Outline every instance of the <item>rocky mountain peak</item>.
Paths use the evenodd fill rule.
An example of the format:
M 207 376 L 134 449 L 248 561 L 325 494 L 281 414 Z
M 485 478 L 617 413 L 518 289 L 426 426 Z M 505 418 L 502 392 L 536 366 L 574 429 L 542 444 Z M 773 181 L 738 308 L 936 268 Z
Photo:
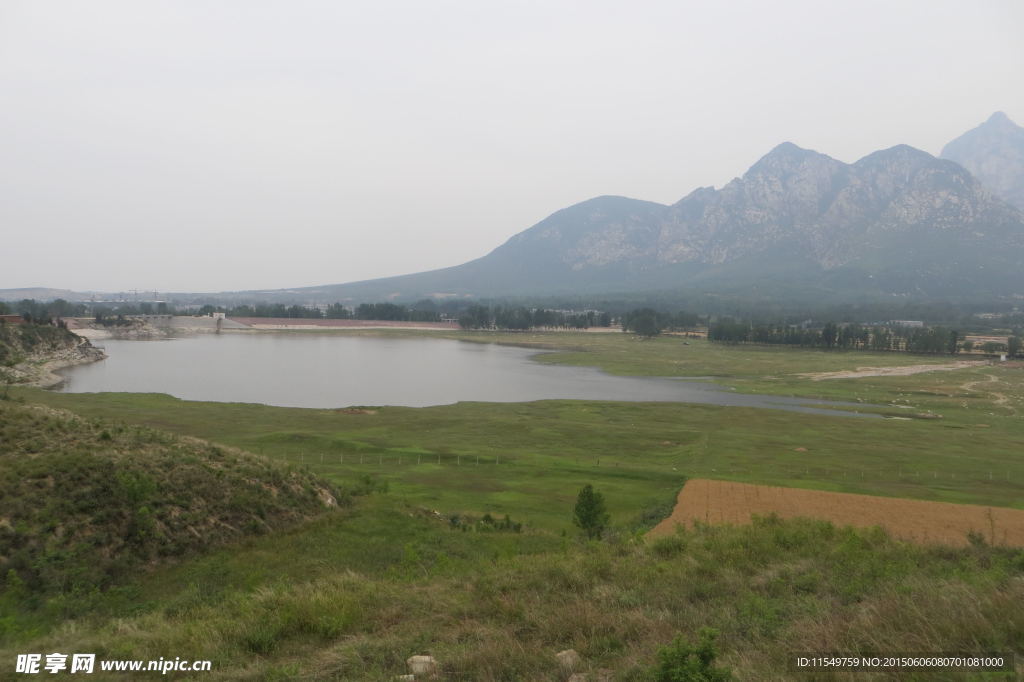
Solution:
M 869 166 L 873 164 L 900 164 L 908 166 L 918 166 L 931 164 L 935 162 L 936 158 L 926 152 L 906 144 L 901 144 L 892 147 L 874 152 L 857 161 L 854 165 L 863 166 Z
M 986 126 L 996 128 L 1018 128 L 1015 123 L 1011 120 L 1005 112 L 999 111 L 993 113 L 983 125 Z
M 802 148 L 791 142 L 785 142 L 778 145 L 754 164 L 743 177 L 749 177 L 761 175 L 770 175 L 775 176 L 784 175 L 815 167 L 825 167 L 840 163 L 830 157 L 812 150 Z
M 1005 113 L 1000 111 L 993 114 L 985 122 L 948 143 L 941 152 L 941 157 L 954 161 L 968 170 L 995 194 L 1018 208 L 1024 210 L 1024 129 L 1012 121 Z

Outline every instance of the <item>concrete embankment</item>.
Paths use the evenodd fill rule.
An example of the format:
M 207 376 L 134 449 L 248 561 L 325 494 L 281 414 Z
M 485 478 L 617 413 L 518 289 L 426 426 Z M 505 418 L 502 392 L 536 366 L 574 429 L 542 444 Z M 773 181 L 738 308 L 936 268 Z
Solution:
M 428 322 L 369 320 L 298 318 L 273 318 L 239 317 L 226 319 L 223 321 L 246 329 L 267 330 L 333 330 L 356 329 L 405 329 L 428 330 L 455 330 L 460 328 L 456 321 L 441 322 Z

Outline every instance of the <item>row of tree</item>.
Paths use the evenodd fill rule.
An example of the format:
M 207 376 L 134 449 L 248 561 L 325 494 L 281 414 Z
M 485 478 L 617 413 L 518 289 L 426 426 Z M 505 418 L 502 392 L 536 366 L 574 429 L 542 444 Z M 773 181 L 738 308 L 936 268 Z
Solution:
M 82 303 L 71 303 L 63 299 L 56 299 L 52 301 L 41 302 L 33 299 L 23 299 L 15 303 L 7 304 L 0 302 L 0 314 L 17 314 L 30 322 L 34 321 L 41 324 L 51 324 L 55 320 L 65 317 L 72 317 L 86 314 L 86 305 Z
M 576 312 L 523 307 L 472 305 L 459 316 L 459 325 L 464 329 L 495 329 L 524 330 L 542 328 L 561 328 L 584 329 L 591 327 L 607 327 L 611 325 L 611 316 L 605 312 L 592 311 Z
M 820 328 L 810 328 L 801 326 L 756 324 L 731 320 L 721 320 L 708 325 L 708 339 L 713 342 L 732 344 L 745 343 L 850 350 L 893 351 L 928 354 L 956 354 L 962 350 L 971 351 L 974 345 L 971 341 L 961 341 L 959 331 L 944 327 L 866 326 L 829 322 Z M 1012 357 L 1021 353 L 1021 338 L 1011 335 L 1007 344 L 986 343 L 981 348 L 987 352 L 1006 352 Z
M 334 303 L 323 308 L 311 306 L 275 304 L 238 305 L 228 309 L 219 309 L 212 306 L 205 306 L 199 310 L 199 315 L 217 311 L 225 312 L 231 317 L 260 317 L 322 319 L 345 319 L 407 321 L 439 321 L 442 317 L 430 300 L 409 306 L 391 303 L 363 303 L 352 309 L 341 303 Z

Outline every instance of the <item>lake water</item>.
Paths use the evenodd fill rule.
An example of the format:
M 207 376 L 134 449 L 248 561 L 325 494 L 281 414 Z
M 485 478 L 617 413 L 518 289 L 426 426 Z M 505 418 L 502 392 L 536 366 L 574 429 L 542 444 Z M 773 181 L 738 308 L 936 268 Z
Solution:
M 110 358 L 100 362 L 62 370 L 65 381 L 57 390 L 68 392 L 158 392 L 190 400 L 257 403 L 281 406 L 319 408 L 395 405 L 420 407 L 465 401 L 516 402 L 550 399 L 583 399 L 629 401 L 664 401 L 775 408 L 827 414 L 855 414 L 805 407 L 813 404 L 852 405 L 800 399 L 740 394 L 712 384 L 668 378 L 615 377 L 593 368 L 541 364 L 529 360 L 537 351 L 523 348 L 438 339 L 361 337 L 324 334 L 209 334 L 170 340 L 148 341 L 108 340 L 101 343 Z

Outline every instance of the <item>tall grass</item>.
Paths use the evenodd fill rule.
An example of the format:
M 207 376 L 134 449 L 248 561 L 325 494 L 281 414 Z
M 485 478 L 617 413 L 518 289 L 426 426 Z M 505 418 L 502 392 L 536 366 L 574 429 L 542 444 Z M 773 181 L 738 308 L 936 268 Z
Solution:
M 564 680 L 553 653 L 571 647 L 583 655 L 585 670 L 611 670 L 619 680 L 649 680 L 658 650 L 681 632 L 692 640 L 704 625 L 719 629 L 720 662 L 742 679 L 786 679 L 790 654 L 800 651 L 881 652 L 1024 651 L 1024 552 L 981 545 L 960 549 L 918 547 L 894 541 L 879 530 L 861 531 L 808 520 L 762 519 L 750 527 L 696 527 L 649 542 L 626 535 L 600 544 L 531 530 L 520 535 L 539 536 L 527 554 L 502 552 L 522 539 L 515 534 L 465 533 L 423 516 L 392 513 L 404 507 L 395 499 L 380 498 L 343 522 L 351 527 L 386 516 L 395 538 L 412 537 L 415 559 L 400 550 L 375 562 L 339 561 L 307 572 L 307 580 L 269 576 L 252 586 L 202 595 L 200 584 L 152 603 L 149 612 L 127 617 L 86 619 L 20 645 L 18 650 L 94 650 L 112 657 L 152 658 L 181 654 L 215 661 L 215 672 L 203 679 L 387 679 L 404 672 L 404 659 L 425 652 L 440 660 L 447 680 Z M 227 584 L 247 584 L 243 576 L 279 540 L 268 536 L 260 548 L 242 549 L 222 580 Z

